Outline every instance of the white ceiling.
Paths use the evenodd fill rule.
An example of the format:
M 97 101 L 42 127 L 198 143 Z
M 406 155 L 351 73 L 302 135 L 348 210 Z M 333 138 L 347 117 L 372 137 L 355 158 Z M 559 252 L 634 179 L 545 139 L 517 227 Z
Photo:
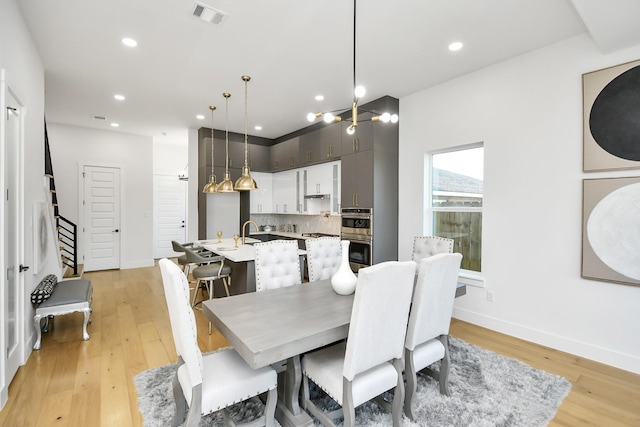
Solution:
M 230 92 L 229 130 L 244 133 L 244 89 L 241 74 L 253 77 L 248 86 L 249 134 L 275 138 L 309 125 L 304 116 L 311 111 L 346 109 L 351 103 L 353 68 L 353 2 L 342 0 L 202 0 L 203 3 L 229 14 L 221 25 L 210 24 L 192 16 L 194 0 L 17 0 L 45 67 L 46 113 L 48 122 L 111 130 L 110 121 L 121 124 L 117 131 L 151 136 L 160 141 L 185 141 L 186 129 L 212 125 L 208 105 L 217 105 L 213 126 L 224 129 L 224 91 Z M 359 1 L 357 15 L 357 78 L 368 89 L 363 103 L 388 95 L 398 98 L 504 60 L 588 31 L 604 53 L 640 43 L 640 26 L 635 21 L 640 14 L 640 1 L 634 0 L 373 0 Z M 453 54 L 446 49 L 451 41 L 463 41 L 464 49 Z M 136 38 L 138 47 L 128 48 L 120 42 L 123 37 Z M 112 99 L 115 92 L 126 96 L 125 102 Z M 324 94 L 324 102 L 314 101 L 315 94 Z M 95 120 L 92 115 L 107 116 L 105 121 Z M 253 130 L 254 124 L 264 127 L 260 132 Z M 205 120 L 195 119 L 196 114 L 205 114 Z

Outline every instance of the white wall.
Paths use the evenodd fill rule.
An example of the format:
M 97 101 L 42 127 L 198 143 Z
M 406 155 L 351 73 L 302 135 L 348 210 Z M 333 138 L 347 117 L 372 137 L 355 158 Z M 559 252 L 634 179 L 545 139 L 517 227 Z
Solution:
M 178 172 L 184 170 L 188 163 L 188 136 L 185 130 L 184 139 L 183 143 L 167 143 L 155 140 L 153 142 L 153 174 L 158 175 L 169 175 L 177 177 Z
M 120 132 L 104 131 L 51 123 L 47 123 L 48 133 L 59 206 L 61 215 L 80 225 L 81 200 L 79 198 L 81 187 L 79 176 L 83 165 L 120 167 L 121 172 L 121 256 L 120 269 L 153 266 L 153 157 L 152 138 Z M 81 234 L 79 240 L 79 250 L 81 257 L 84 252 Z
M 192 242 L 198 239 L 198 194 L 200 190 L 198 180 L 198 129 L 190 129 L 188 133 L 188 149 L 189 171 L 190 180 L 188 181 L 187 200 L 188 205 L 187 212 L 187 242 Z
M 483 273 L 487 289 L 467 286 L 467 295 L 456 300 L 455 317 L 496 330 L 640 374 L 640 287 L 581 279 L 582 180 L 587 178 L 640 175 L 640 170 L 611 173 L 582 173 L 582 107 L 581 74 L 640 58 L 640 46 L 608 55 L 601 54 L 587 36 L 580 36 L 481 70 L 401 99 L 399 199 L 399 259 L 410 259 L 413 235 L 429 234 L 429 224 L 423 224 L 424 188 L 415 188 L 416 174 L 425 169 L 425 152 L 482 141 L 485 147 L 483 242 Z M 487 302 L 486 289 L 495 291 L 495 302 Z
M 20 201 L 21 224 L 16 224 L 17 231 L 24 227 L 23 241 L 24 245 L 18 256 L 20 263 L 29 266 L 33 265 L 32 207 L 34 202 L 47 201 L 44 186 L 44 69 L 30 35 L 14 0 L 0 0 L 0 69 L 5 69 L 7 85 L 24 107 L 23 146 L 18 148 L 24 165 L 22 188 L 25 197 Z M 59 274 L 55 252 L 55 246 L 51 244 L 47 257 L 47 262 L 35 276 L 32 269 L 18 276 L 23 282 L 20 287 L 25 291 L 19 295 L 22 309 L 19 335 L 21 364 L 25 362 L 30 353 L 34 338 L 33 317 L 34 312 L 28 296 L 39 281 L 48 273 Z M 5 398 L 10 378 L 4 378 L 4 362 L 6 351 L 4 340 L 0 339 L 0 393 Z M 4 331 L 5 326 L 4 321 L 5 314 L 0 303 L 0 328 Z M 0 288 L 3 294 L 5 287 L 5 274 L 0 276 Z M 4 245 L 0 245 L 0 264 L 4 263 Z M 4 242 L 4 227 L 0 227 L 0 241 Z M 4 212 L 4 196 L 0 202 L 0 212 Z M 0 331 L 0 338 L 5 333 Z M 5 154 L 0 152 L 0 158 Z

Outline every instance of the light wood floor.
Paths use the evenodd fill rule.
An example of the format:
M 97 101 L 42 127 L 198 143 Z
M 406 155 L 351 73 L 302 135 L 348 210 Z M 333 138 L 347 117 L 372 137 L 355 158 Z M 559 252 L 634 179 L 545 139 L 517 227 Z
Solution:
M 141 371 L 177 360 L 171 334 L 159 269 L 155 267 L 128 270 L 85 273 L 84 277 L 92 281 L 94 292 L 92 323 L 89 327 L 90 341 L 81 340 L 82 314 L 74 314 L 56 318 L 52 330 L 44 336 L 41 350 L 32 353 L 26 365 L 20 368 L 9 389 L 9 401 L 0 414 L 0 426 L 142 426 L 142 420 L 138 410 L 136 389 L 132 378 Z M 484 348 L 520 360 L 533 366 L 567 378 L 574 386 L 561 406 L 551 426 L 640 426 L 640 376 L 568 354 L 510 337 L 460 321 L 453 320 L 451 335 Z M 207 323 L 200 311 L 195 311 L 199 326 L 199 341 L 202 351 L 211 351 L 227 343 L 215 329 L 211 337 L 207 333 Z

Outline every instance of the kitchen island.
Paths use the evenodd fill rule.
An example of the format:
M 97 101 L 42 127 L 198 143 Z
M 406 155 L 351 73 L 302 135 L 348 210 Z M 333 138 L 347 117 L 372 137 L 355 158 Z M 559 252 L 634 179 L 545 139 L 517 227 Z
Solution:
M 251 292 L 255 292 L 256 288 L 255 271 L 255 251 L 253 244 L 263 241 L 258 238 L 253 238 L 267 233 L 259 233 L 253 237 L 246 237 L 244 246 L 239 238 L 237 248 L 232 238 L 223 238 L 220 243 L 215 239 L 196 241 L 196 244 L 214 253 L 225 257 L 225 264 L 232 266 L 231 285 L 229 289 L 231 295 L 236 295 Z M 307 252 L 299 248 L 298 254 L 300 259 L 301 273 L 304 271 L 304 260 Z M 213 297 L 218 297 L 225 296 L 224 289 L 221 287 L 214 286 L 214 293 Z M 294 239 L 297 237 L 291 236 L 280 236 L 284 239 Z M 286 233 L 288 235 L 295 233 Z

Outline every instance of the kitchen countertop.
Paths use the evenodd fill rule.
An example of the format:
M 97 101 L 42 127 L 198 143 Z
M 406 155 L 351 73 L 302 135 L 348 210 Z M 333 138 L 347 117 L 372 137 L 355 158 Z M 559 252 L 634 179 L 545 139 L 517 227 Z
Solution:
M 310 238 L 310 236 L 303 236 L 303 234 L 307 234 L 312 232 L 300 232 L 293 233 L 295 232 L 275 231 L 262 231 L 258 232 L 254 232 L 250 235 L 270 235 L 281 236 L 287 238 L 300 239 L 304 240 Z M 339 237 L 339 234 L 335 234 L 336 237 Z M 329 233 L 323 233 L 326 234 L 331 234 Z
M 215 239 L 195 241 L 195 243 L 216 254 L 224 256 L 232 262 L 240 263 L 241 262 L 249 262 L 255 260 L 255 250 L 252 244 L 261 242 L 260 240 L 249 237 L 245 239 L 246 244 L 243 245 L 240 238 L 238 242 L 238 248 L 235 248 L 235 243 L 233 238 L 223 238 L 220 243 Z M 276 232 L 258 232 L 251 235 L 260 234 L 268 234 L 277 235 L 285 237 L 298 238 L 302 238 L 300 233 Z M 306 251 L 302 250 L 298 250 L 298 255 L 305 255 Z

